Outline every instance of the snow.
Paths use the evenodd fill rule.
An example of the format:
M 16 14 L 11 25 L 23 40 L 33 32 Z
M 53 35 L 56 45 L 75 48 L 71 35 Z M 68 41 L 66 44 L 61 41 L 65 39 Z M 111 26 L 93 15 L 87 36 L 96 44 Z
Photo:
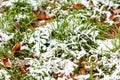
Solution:
M 8 72 L 2 69 L 0 69 L 0 79 L 9 80 L 9 78 L 12 76 L 8 75 Z
M 118 58 L 117 59 L 117 55 L 119 55 L 119 51 L 111 52 L 108 50 L 115 48 L 113 43 L 114 39 L 99 40 L 99 39 L 96 40 L 97 35 L 98 37 L 99 31 L 95 30 L 96 31 L 92 31 L 98 27 L 96 26 L 91 26 L 90 24 L 90 28 L 87 28 L 87 24 L 82 23 L 82 21 L 80 22 L 78 18 L 77 20 L 77 17 L 81 17 L 82 18 L 87 19 L 87 17 L 94 18 L 100 18 L 102 14 L 106 14 L 106 18 L 105 23 L 109 23 L 111 26 L 114 22 L 113 21 L 109 19 L 112 14 L 108 11 L 104 11 L 105 6 L 109 6 L 108 9 L 112 7 L 117 7 L 118 5 L 119 4 L 115 4 L 111 1 L 107 0 L 92 0 L 93 4 L 95 5 L 93 9 L 93 15 L 91 12 L 87 11 L 86 10 L 86 14 L 83 14 L 81 9 L 81 12 L 75 15 L 75 18 L 73 18 L 73 15 L 69 15 L 69 13 L 66 9 L 66 11 L 62 10 L 60 12 L 61 17 L 64 15 L 66 15 L 66 21 L 69 22 L 69 26 L 71 30 L 73 30 L 71 28 L 74 28 L 73 33 L 74 31 L 75 35 L 70 34 L 70 39 L 68 40 L 63 41 L 63 42 L 56 39 L 52 39 L 50 36 L 51 36 L 52 29 L 56 29 L 58 28 L 57 23 L 61 25 L 64 22 L 62 18 L 59 22 L 54 21 L 50 23 L 48 23 L 44 26 L 36 28 L 35 31 L 31 32 L 26 35 L 26 33 L 24 33 L 23 43 L 32 44 L 34 44 L 31 49 L 30 49 L 28 45 L 22 45 L 21 50 L 30 50 L 31 53 L 35 53 L 35 56 L 37 56 L 37 58 L 30 58 L 29 60 L 29 64 L 32 65 L 28 68 L 30 71 L 30 73 L 28 75 L 35 77 L 37 80 L 56 80 L 49 74 L 53 72 L 59 75 L 61 73 L 65 75 L 62 78 L 58 77 L 58 80 L 71 80 L 73 79 L 68 79 L 68 76 L 70 76 L 70 74 L 73 74 L 74 69 L 79 66 L 76 64 L 72 62 L 74 61 L 71 61 L 72 57 L 76 58 L 78 60 L 82 58 L 85 54 L 89 54 L 88 53 L 81 44 L 84 42 L 87 44 L 87 39 L 89 39 L 98 44 L 99 46 L 95 49 L 90 46 L 90 52 L 93 52 L 91 56 L 89 57 L 88 62 L 90 62 L 92 57 L 95 57 L 95 63 L 98 59 L 98 54 L 101 54 L 102 56 L 100 63 L 104 65 L 103 67 L 105 68 L 107 67 L 112 68 L 114 64 L 115 66 L 116 64 L 116 68 L 115 70 L 111 76 L 106 74 L 97 66 L 96 68 L 98 71 L 99 72 L 94 75 L 104 75 L 104 78 L 100 79 L 102 80 L 115 79 L 119 79 L 120 77 L 118 74 L 120 73 L 120 62 Z M 9 40 L 13 38 L 14 34 L 13 33 L 3 32 L 1 29 L 0 31 L 0 45 Z M 29 3 L 33 6 L 36 11 L 39 5 L 41 5 L 47 1 L 48 0 L 41 0 L 37 2 L 37 0 L 29 0 Z M 90 9 L 89 3 L 91 2 L 87 0 L 74 0 L 73 3 L 77 3 L 80 2 L 84 5 L 85 5 L 87 9 Z M 10 6 L 14 5 L 11 3 L 16 1 L 18 0 L 8 0 L 10 1 L 5 1 L 0 5 L 0 9 L 3 6 Z M 88 75 L 82 75 L 75 77 L 75 79 L 80 80 L 85 80 L 90 77 L 89 73 Z M 67 46 L 71 44 L 72 48 L 77 48 L 77 46 L 73 46 L 78 43 L 79 43 L 81 47 L 81 51 L 69 49 Z M 6 76 L 5 79 L 8 80 L 9 76 L 6 70 L 0 70 L 0 78 L 2 78 L 2 74 Z M 20 14 L 19 14 L 14 18 L 17 18 L 19 21 L 21 18 L 25 18 L 28 16 Z M 58 50 L 62 50 L 65 51 L 61 53 L 61 57 L 56 57 L 56 51 L 60 51 Z M 55 13 L 62 7 L 62 6 L 58 3 L 57 2 L 58 6 L 59 7 L 52 11 Z M 68 0 L 60 0 L 60 3 L 68 3 Z M 80 37 L 83 39 L 76 42 L 75 43 L 75 39 Z M 104 55 L 109 53 L 111 58 L 109 59 Z M 119 42 L 120 41 L 116 40 L 115 41 L 118 47 L 119 46 Z M 66 56 L 70 56 L 68 55 L 73 56 L 68 59 L 66 59 Z M 98 7 L 100 2 L 101 3 L 104 4 L 100 7 Z M 47 6 L 48 12 L 47 12 L 48 14 L 50 10 L 48 10 L 52 8 L 48 7 Z M 87 29 L 82 31 L 79 30 L 83 28 L 85 28 Z M 44 44 L 49 43 L 48 47 Z M 86 66 L 84 67 L 90 68 L 90 66 Z M 2 17 L 2 14 L 0 14 L 0 17 Z M 116 17 L 120 17 L 118 14 Z M 80 36 L 83 36 L 84 34 L 85 38 Z M 47 75 L 45 78 L 45 74 Z
M 0 32 L 0 42 L 1 40 L 0 44 L 1 44 L 5 42 L 6 42 L 12 38 L 13 38 L 14 34 L 13 33 L 3 32 L 1 29 Z

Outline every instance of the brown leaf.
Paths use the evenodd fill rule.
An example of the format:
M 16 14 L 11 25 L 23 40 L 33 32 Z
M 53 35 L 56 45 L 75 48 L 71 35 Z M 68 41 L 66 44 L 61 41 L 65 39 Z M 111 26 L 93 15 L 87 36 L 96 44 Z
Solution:
M 74 9 L 81 9 L 85 7 L 83 4 L 77 3 L 79 4 L 74 4 L 72 5 Z
M 80 72 L 83 76 L 86 72 L 85 68 L 81 68 L 83 69 L 80 69 Z
M 116 15 L 120 15 L 120 9 L 116 9 L 112 10 L 113 9 L 109 9 L 110 13 L 112 14 L 109 19 L 113 21 L 114 21 L 114 20 L 116 17 Z
M 98 59 L 94 64 L 95 66 L 99 64 L 101 59 Z
M 28 27 L 30 28 L 29 29 L 33 30 L 34 29 L 38 27 L 39 26 L 33 25 Z
M 16 21 L 14 25 L 16 29 L 20 29 L 20 22 L 18 21 Z
M 56 9 L 58 7 L 54 4 L 50 6 L 53 8 L 51 9 Z
M 7 67 L 11 67 L 11 63 L 9 59 L 4 57 L 3 60 L 4 66 Z
M 120 9 L 114 9 L 113 12 L 114 14 L 119 15 L 120 15 Z
M 55 17 L 55 14 L 48 14 L 50 15 L 46 15 L 46 19 L 50 19 Z
M 30 70 L 26 70 L 26 67 L 22 66 L 19 67 L 20 72 L 19 76 L 23 76 Z
M 69 77 L 73 79 L 76 77 L 80 75 L 81 74 L 74 74 Z
M 115 17 L 114 13 L 113 15 L 111 15 L 109 19 L 113 21 Z
M 22 73 L 26 73 L 26 71 L 23 66 L 19 66 L 21 67 L 19 68 Z
M 57 79 L 58 77 L 58 73 L 54 73 L 53 71 L 52 76 Z
M 10 77 L 9 80 L 16 80 L 14 78 Z
M 92 7 L 93 9 L 94 5 L 93 2 L 92 2 L 89 4 L 91 9 Z
M 21 47 L 21 43 L 19 41 L 18 44 L 17 42 L 13 48 L 12 47 L 12 52 L 17 51 L 19 51 Z
M 62 72 L 60 75 L 60 77 L 61 79 L 64 75 Z
M 46 19 L 46 15 L 45 11 L 38 11 L 36 15 L 37 19 L 44 20 Z
M 13 57 L 15 52 L 20 50 L 21 46 L 21 42 L 17 43 L 16 43 L 14 47 L 12 49 L 11 53 L 7 55 L 9 58 Z
M 109 32 L 105 32 L 104 34 L 105 38 L 112 39 L 110 38 L 114 38 L 118 33 L 119 28 L 120 29 L 119 25 L 118 27 L 110 27 L 110 28 Z

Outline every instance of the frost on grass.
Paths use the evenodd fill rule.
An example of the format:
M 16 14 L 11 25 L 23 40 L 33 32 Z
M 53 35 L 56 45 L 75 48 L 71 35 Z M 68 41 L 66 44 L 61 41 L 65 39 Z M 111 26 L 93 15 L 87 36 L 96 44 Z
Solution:
M 35 31 L 29 34 L 25 35 L 25 40 L 24 38 L 25 43 L 32 44 L 34 45 L 31 48 L 31 52 L 35 53 L 35 57 L 36 56 L 40 59 L 36 60 L 30 60 L 31 64 L 30 71 L 30 75 L 36 78 L 37 79 L 44 79 L 47 77 L 49 77 L 49 79 L 53 78 L 52 75 L 52 73 L 61 74 L 61 73 L 64 74 L 64 78 L 67 79 L 69 75 L 69 78 L 71 74 L 74 74 L 74 68 L 78 66 L 76 64 L 71 61 L 78 58 L 78 60 L 88 52 L 89 52 L 89 50 L 95 49 L 97 46 L 95 38 L 96 37 L 98 33 L 96 32 L 95 31 L 96 35 L 93 36 L 94 31 L 92 31 L 95 26 L 94 27 L 90 29 L 91 26 L 80 23 L 64 23 L 63 19 L 62 19 L 58 22 L 56 22 L 56 21 L 39 28 L 36 28 Z M 62 29 L 63 25 L 63 24 L 67 24 L 69 25 L 63 27 L 66 27 Z M 58 33 L 61 31 L 61 28 L 63 32 L 62 35 Z M 75 29 L 69 29 L 75 24 L 77 24 L 74 26 L 72 27 Z M 70 18 L 70 16 L 69 18 L 64 21 L 71 19 Z M 81 25 L 77 25 L 78 24 L 82 24 Z M 57 23 L 59 26 L 56 25 Z M 74 17 L 73 20 L 75 20 Z M 53 32 L 54 30 L 55 34 Z M 65 35 L 64 33 L 65 31 Z M 89 42 L 90 40 L 90 44 Z M 59 27 L 59 30 L 58 28 Z M 35 77 L 36 76 L 38 77 Z
M 74 69 L 74 67 L 78 66 L 72 62 L 71 61 L 66 59 L 56 58 L 50 57 L 52 58 L 46 59 L 39 58 L 39 60 L 33 59 L 34 60 L 30 60 L 30 64 L 33 65 L 28 69 L 30 70 L 30 74 L 28 74 L 34 77 L 38 80 L 40 79 L 43 80 L 47 78 L 51 80 L 53 79 L 54 80 L 52 76 L 52 74 L 58 74 L 58 75 L 62 73 L 63 74 L 67 77 L 68 76 L 70 76 L 70 73 L 71 75 Z
M 10 76 L 7 71 L 0 69 L 0 79 L 3 80 L 9 80 Z
M 37 8 L 43 9 L 45 6 L 46 8 L 46 13 L 55 13 L 57 18 L 50 23 L 48 23 L 44 26 L 37 28 L 33 31 L 28 29 L 28 33 L 26 32 L 20 34 L 25 34 L 22 42 L 26 45 L 22 45 L 21 50 L 25 49 L 30 51 L 30 53 L 36 54 L 32 57 L 37 57 L 35 58 L 31 58 L 29 59 L 30 67 L 28 68 L 30 72 L 28 74 L 29 76 L 33 76 L 35 79 L 40 80 L 55 80 L 55 78 L 54 74 L 58 75 L 58 80 L 63 80 L 67 79 L 68 80 L 73 73 L 74 75 L 75 68 L 80 67 L 80 66 L 74 63 L 73 60 L 82 60 L 83 57 L 88 62 L 90 63 L 94 58 L 93 62 L 95 63 L 98 59 L 100 59 L 100 63 L 94 69 L 94 75 L 96 75 L 98 79 L 101 78 L 101 80 L 115 79 L 119 79 L 120 71 L 120 67 L 119 69 L 120 64 L 119 57 L 120 59 L 119 49 L 119 45 L 116 40 L 112 42 L 112 39 L 101 40 L 96 38 L 99 34 L 100 30 L 97 30 L 98 26 L 93 24 L 89 22 L 89 18 L 96 18 L 99 22 L 101 17 L 104 13 L 107 16 L 104 22 L 107 23 L 113 24 L 113 21 L 110 20 L 111 13 L 109 11 L 105 11 L 107 10 L 113 7 L 113 8 L 117 8 L 119 4 L 117 4 L 112 1 L 106 0 L 100 1 L 102 0 L 92 0 L 94 6 L 92 11 L 90 5 L 88 5 L 92 2 L 88 0 L 70 0 L 72 1 L 64 0 L 60 0 L 60 3 L 56 2 L 53 4 L 56 4 L 58 8 L 51 10 L 52 8 L 49 6 L 46 7 L 46 5 L 47 0 L 27 0 L 33 7 L 33 9 L 37 10 Z M 12 33 L 10 35 L 6 33 L 0 32 L 0 40 L 2 44 L 5 41 L 7 41 L 13 37 Z M 87 9 L 81 9 L 77 11 L 73 9 L 73 11 L 71 6 L 74 2 L 74 4 L 78 3 L 82 3 L 86 8 Z M 86 79 L 90 78 L 91 75 L 88 73 L 89 74 L 81 75 L 74 77 L 78 80 Z M 18 20 L 26 18 L 28 16 L 25 14 L 18 14 L 13 16 L 18 19 Z M 7 1 L 3 2 L 1 7 L 5 5 L 8 6 L 12 6 L 14 2 L 17 2 L 17 0 L 9 0 L 10 4 L 9 5 Z M 60 9 L 64 6 L 67 6 L 68 8 L 69 9 L 65 10 Z M 90 70 L 91 66 L 90 65 L 86 67 L 88 67 Z M 62 78 L 61 74 L 64 74 Z M 50 3 L 54 2 L 51 0 Z M 25 0 L 21 0 L 19 1 L 23 1 Z M 1 79 L 1 74 L 0 77 Z
M 1 45 L 2 44 L 13 38 L 14 34 L 13 33 L 3 32 L 1 29 L 0 32 L 0 47 Z

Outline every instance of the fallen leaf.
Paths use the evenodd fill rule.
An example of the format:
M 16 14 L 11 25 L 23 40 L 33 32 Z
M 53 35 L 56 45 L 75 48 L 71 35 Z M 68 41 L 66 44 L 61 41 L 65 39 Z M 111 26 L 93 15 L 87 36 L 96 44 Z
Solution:
M 20 22 L 18 21 L 16 21 L 14 25 L 16 29 L 20 29 Z
M 29 73 L 29 69 L 26 69 L 30 66 L 26 66 L 20 65 L 22 66 L 19 66 L 20 73 L 19 76 L 24 76 L 28 71 Z
M 85 68 L 81 68 L 83 69 L 80 69 L 80 72 L 83 76 L 86 72 Z
M 81 9 L 85 7 L 83 4 L 77 3 L 79 4 L 74 4 L 72 5 L 74 9 Z
M 109 9 L 109 10 L 111 14 L 110 18 L 109 19 L 113 21 L 114 21 L 114 20 L 116 17 L 116 15 L 120 15 L 120 9 Z
M 58 7 L 54 4 L 52 5 L 51 6 L 52 9 L 56 9 Z
M 58 77 L 58 73 L 54 73 L 53 71 L 52 76 L 57 79 Z
M 109 19 L 113 21 L 115 17 L 114 13 L 113 15 L 111 15 Z
M 60 77 L 61 79 L 64 75 L 62 72 L 60 75 Z
M 80 75 L 81 74 L 74 74 L 69 77 L 73 79 L 76 77 Z
M 17 43 L 16 43 L 14 47 L 12 49 L 11 53 L 7 55 L 9 58 L 13 57 L 15 52 L 20 50 L 21 46 L 21 42 Z
M 38 11 L 36 15 L 37 19 L 44 20 L 46 19 L 46 15 L 45 11 Z
M 50 15 L 46 15 L 46 19 L 50 19 L 55 17 L 55 14 L 48 14 Z
M 93 64 L 96 66 L 99 64 L 101 59 L 99 59 Z
M 9 80 L 16 80 L 14 78 L 10 77 Z
M 113 12 L 114 14 L 119 15 L 120 15 L 120 9 L 114 9 Z
M 93 2 L 90 2 L 89 6 L 90 4 L 90 8 L 93 8 L 94 6 Z
M 5 57 L 3 59 L 4 66 L 7 67 L 11 67 L 11 63 L 9 59 Z
M 12 48 L 12 52 L 17 51 L 19 51 L 21 47 L 21 42 L 17 42 L 19 43 L 16 43 L 14 47 Z

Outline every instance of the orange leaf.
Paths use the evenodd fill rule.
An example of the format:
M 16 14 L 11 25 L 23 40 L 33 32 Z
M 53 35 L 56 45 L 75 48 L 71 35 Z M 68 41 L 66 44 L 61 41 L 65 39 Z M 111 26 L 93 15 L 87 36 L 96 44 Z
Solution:
M 4 57 L 3 60 L 4 66 L 7 67 L 11 67 L 11 63 L 9 59 Z
M 46 13 L 43 11 L 38 11 L 37 16 L 36 14 L 37 19 L 44 20 L 46 19 Z
M 111 15 L 109 19 L 113 21 L 115 17 L 114 13 L 112 16 Z
M 21 43 L 19 42 L 20 43 L 16 43 L 14 47 L 12 48 L 12 52 L 17 51 L 19 51 L 21 47 Z
M 83 4 L 77 3 L 79 4 L 73 4 L 73 8 L 76 9 L 81 9 L 85 7 Z

